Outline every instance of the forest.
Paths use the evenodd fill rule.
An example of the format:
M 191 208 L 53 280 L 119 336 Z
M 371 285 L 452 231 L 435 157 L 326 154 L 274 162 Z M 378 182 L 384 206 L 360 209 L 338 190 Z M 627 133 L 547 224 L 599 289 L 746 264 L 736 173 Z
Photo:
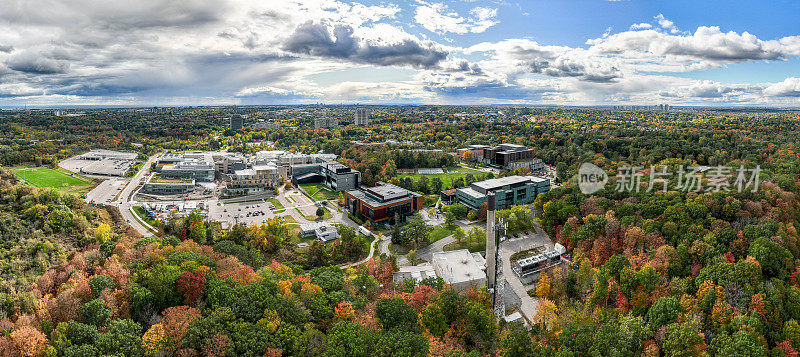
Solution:
M 453 167 L 460 163 L 450 152 L 468 144 L 518 143 L 533 148 L 537 156 L 557 168 L 560 187 L 539 196 L 534 205 L 537 221 L 553 240 L 566 246 L 572 261 L 543 274 L 534 292 L 540 301 L 530 330 L 495 318 L 486 289 L 457 293 L 435 278 L 413 286 L 393 286 L 394 258 L 382 255 L 354 268 L 341 269 L 336 264 L 362 255 L 368 244 L 349 234 L 336 247 L 312 246 L 305 255 L 290 250 L 287 229 L 281 222 L 224 230 L 191 216 L 166 222 L 161 237 L 145 239 L 126 226 L 114 209 L 88 206 L 71 194 L 29 187 L 3 171 L 0 179 L 0 355 L 17 356 L 195 356 L 253 355 L 288 356 L 448 356 L 471 355 L 530 356 L 797 356 L 800 343 L 800 237 L 797 232 L 800 161 L 798 150 L 800 114 L 795 112 L 730 111 L 620 112 L 607 110 L 527 108 L 507 109 L 504 117 L 454 120 L 452 107 L 439 117 L 430 114 L 432 108 L 388 107 L 375 109 L 371 126 L 315 129 L 298 115 L 282 113 L 290 128 L 227 130 L 222 119 L 231 109 L 199 109 L 153 113 L 94 112 L 77 120 L 4 113 L 1 123 L 0 161 L 4 166 L 49 164 L 90 147 L 123 149 L 140 142 L 143 155 L 160 150 L 223 147 L 245 152 L 271 147 L 309 153 L 322 151 L 339 155 L 342 161 L 370 175 L 369 181 L 393 181 L 425 194 L 437 195 L 438 185 L 397 180 L 398 169 Z M 683 190 L 618 192 L 614 188 L 619 168 L 639 165 L 645 178 L 653 167 L 677 168 L 682 165 L 761 167 L 759 190 L 687 192 Z M 611 179 L 606 189 L 585 196 L 576 185 L 577 168 L 586 161 L 604 169 Z M 414 144 L 356 145 L 356 140 L 409 142 Z M 397 240 L 419 241 L 415 236 L 396 232 Z

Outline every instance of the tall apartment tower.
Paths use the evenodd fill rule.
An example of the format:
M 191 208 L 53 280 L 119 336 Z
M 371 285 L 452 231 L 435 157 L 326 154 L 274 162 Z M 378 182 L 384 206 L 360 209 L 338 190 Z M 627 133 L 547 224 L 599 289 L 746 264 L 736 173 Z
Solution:
M 487 208 L 486 217 L 487 221 L 486 226 L 486 265 L 487 283 L 489 290 L 494 289 L 496 276 L 496 256 L 497 248 L 495 236 L 495 197 L 494 193 L 490 193 L 487 197 Z
M 365 126 L 369 124 L 368 110 L 364 108 L 358 108 L 355 110 L 354 119 L 354 124 L 357 125 L 361 126 Z
M 242 115 L 234 114 L 230 116 L 230 129 L 233 130 L 239 130 L 243 128 L 244 119 Z

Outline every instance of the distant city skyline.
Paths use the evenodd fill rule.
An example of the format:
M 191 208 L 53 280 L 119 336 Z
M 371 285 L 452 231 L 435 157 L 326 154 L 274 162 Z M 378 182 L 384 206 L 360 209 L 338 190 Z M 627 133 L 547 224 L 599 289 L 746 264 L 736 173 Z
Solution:
M 180 3 L 166 0 L 99 1 L 85 0 L 0 0 L 0 107 L 243 105 L 276 104 L 393 104 L 478 105 L 495 104 L 585 106 L 651 105 L 698 106 L 800 107 L 800 2 L 694 1 L 586 0 L 564 1 L 412 1 L 408 2 L 311 0 L 289 1 L 198 0 Z

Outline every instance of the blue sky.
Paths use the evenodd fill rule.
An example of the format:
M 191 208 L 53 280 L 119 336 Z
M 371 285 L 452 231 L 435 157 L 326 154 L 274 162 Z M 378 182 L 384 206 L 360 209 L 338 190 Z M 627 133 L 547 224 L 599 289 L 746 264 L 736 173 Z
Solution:
M 632 0 L 438 1 L 418 0 L 405 2 L 316 0 L 263 1 L 227 0 L 101 2 L 93 0 L 7 0 L 0 12 L 0 106 L 261 104 L 308 103 L 531 104 L 578 105 L 648 104 L 800 107 L 800 1 L 644 1 Z

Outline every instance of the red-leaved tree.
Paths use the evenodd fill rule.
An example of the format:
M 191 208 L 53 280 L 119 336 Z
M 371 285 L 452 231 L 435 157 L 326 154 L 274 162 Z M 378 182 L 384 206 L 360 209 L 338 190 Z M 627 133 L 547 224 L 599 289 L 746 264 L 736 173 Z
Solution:
M 207 279 L 204 274 L 197 272 L 192 272 L 186 271 L 178 278 L 177 283 L 178 291 L 183 295 L 185 305 L 191 305 L 201 297 L 202 297 L 206 289 Z

